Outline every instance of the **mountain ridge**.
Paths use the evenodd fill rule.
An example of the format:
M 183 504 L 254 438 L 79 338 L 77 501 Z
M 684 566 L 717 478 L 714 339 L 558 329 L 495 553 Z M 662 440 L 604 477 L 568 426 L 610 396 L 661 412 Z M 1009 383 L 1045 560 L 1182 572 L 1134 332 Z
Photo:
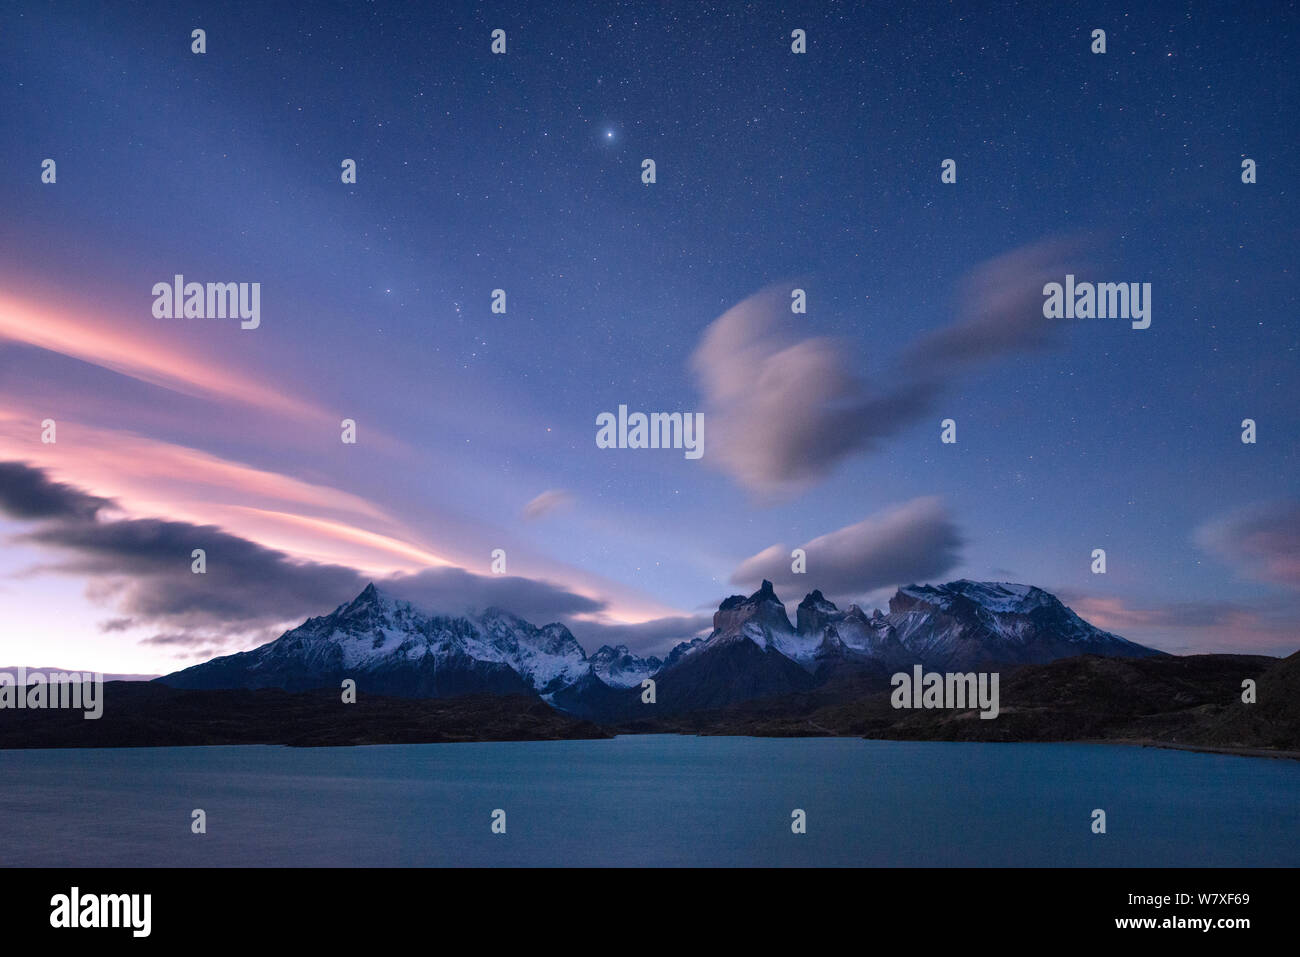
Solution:
M 732 595 L 720 602 L 710 635 L 680 642 L 665 659 L 637 656 L 624 645 L 604 645 L 589 656 L 567 626 L 556 621 L 539 627 L 497 606 L 460 615 L 426 612 L 369 584 L 355 597 L 326 615 L 312 617 L 259 648 L 213 659 L 154 680 L 181 689 L 276 688 L 293 692 L 334 686 L 351 677 L 364 692 L 401 697 L 446 697 L 469 694 L 534 695 L 561 710 L 595 719 L 627 718 L 636 712 L 645 678 L 655 679 L 658 710 L 669 713 L 724 707 L 747 700 L 806 691 L 835 681 L 876 680 L 913 665 L 964 670 L 984 666 L 1041 663 L 1082 653 L 1141 658 L 1164 654 L 1090 625 L 1046 591 L 1035 586 L 961 579 L 941 585 L 907 585 L 896 591 L 888 615 L 877 609 L 869 616 L 855 604 L 842 611 L 815 588 L 799 603 L 793 624 L 769 580 L 750 595 Z

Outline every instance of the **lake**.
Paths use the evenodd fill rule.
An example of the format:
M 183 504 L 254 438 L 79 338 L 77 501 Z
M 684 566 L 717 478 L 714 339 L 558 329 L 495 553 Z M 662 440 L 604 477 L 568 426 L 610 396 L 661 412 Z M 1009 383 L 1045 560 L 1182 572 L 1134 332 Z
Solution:
M 0 751 L 0 863 L 12 866 L 425 866 L 434 865 L 977 866 L 1294 866 L 1300 863 L 1300 762 L 1105 745 L 956 743 L 645 735 L 593 741 L 409 745 L 332 748 L 238 747 Z M 207 834 L 191 834 L 191 811 L 206 811 Z M 1107 834 L 1091 833 L 1092 810 L 1106 811 Z M 792 810 L 806 812 L 806 834 L 791 833 Z M 506 833 L 492 833 L 492 813 L 505 810 Z

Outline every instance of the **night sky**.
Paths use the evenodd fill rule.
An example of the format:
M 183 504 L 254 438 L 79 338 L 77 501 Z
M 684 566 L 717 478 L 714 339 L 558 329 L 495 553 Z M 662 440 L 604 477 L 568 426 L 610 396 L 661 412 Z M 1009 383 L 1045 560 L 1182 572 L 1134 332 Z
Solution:
M 1009 4 L 970 13 L 948 4 L 465 3 L 407 4 L 14 4 L 0 12 L 0 463 L 0 663 L 156 673 L 256 644 L 349 598 L 371 578 L 440 611 L 500 604 L 538 623 L 563 619 L 590 652 L 605 641 L 657 653 L 705 628 L 719 599 L 771 577 L 790 607 L 815 586 L 838 602 L 882 605 L 897 585 L 964 577 L 1039 584 L 1100 626 L 1169 651 L 1293 652 L 1300 599 L 1300 491 L 1297 487 L 1297 5 Z M 1116 318 L 1044 319 L 1042 286 L 1065 277 L 1152 285 L 1150 329 Z M 190 282 L 261 282 L 260 328 L 229 319 L 154 318 L 152 288 L 180 273 Z M 704 412 L 704 454 L 596 447 L 596 416 L 629 411 Z M 807 546 L 808 573 L 791 575 L 789 552 Z M 208 574 L 191 574 L 191 548 L 208 550 Z M 493 29 L 506 30 L 507 54 L 490 53 Z M 793 288 L 807 291 L 807 314 L 790 311 Z M 357 161 L 356 185 L 340 182 L 343 159 Z M 342 419 L 356 420 L 357 444 L 340 441 Z M 191 53 L 192 29 L 206 30 L 206 54 Z M 507 575 L 491 574 L 495 548 L 507 552 Z M 793 29 L 807 30 L 807 53 L 791 52 Z M 1107 573 L 1091 572 L 1094 548 L 1106 549 Z M 940 182 L 946 158 L 957 161 L 957 183 Z M 956 420 L 957 443 L 939 441 L 946 418 Z M 1244 418 L 1257 422 L 1257 443 L 1242 443 Z M 57 161 L 56 183 L 42 183 L 43 159 Z M 642 159 L 656 161 L 656 183 L 642 183 Z M 1244 158 L 1256 161 L 1258 182 L 1242 183 Z M 1090 52 L 1095 28 L 1106 30 L 1106 53 Z M 506 314 L 490 310 L 496 288 L 507 292 Z

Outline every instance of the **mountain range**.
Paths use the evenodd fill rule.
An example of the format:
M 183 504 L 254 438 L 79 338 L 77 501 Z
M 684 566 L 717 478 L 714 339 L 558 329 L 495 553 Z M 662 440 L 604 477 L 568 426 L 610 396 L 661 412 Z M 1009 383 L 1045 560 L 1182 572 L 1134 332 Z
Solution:
M 178 689 L 275 688 L 293 692 L 338 687 L 344 679 L 355 679 L 360 693 L 413 698 L 438 698 L 472 694 L 535 695 L 574 717 L 625 721 L 646 716 L 641 682 L 654 678 L 657 715 L 725 708 L 746 701 L 856 683 L 879 687 L 891 673 L 920 665 L 929 670 L 966 671 L 1042 663 L 1083 654 L 1137 659 L 1164 654 L 1092 626 L 1046 591 L 1029 585 L 961 580 L 941 585 L 912 585 L 897 590 L 887 610 L 867 614 L 855 604 L 842 611 L 815 589 L 798 604 L 794 623 L 768 580 L 753 594 L 725 598 L 714 615 L 712 633 L 679 643 L 665 659 L 638 656 L 625 646 L 603 646 L 589 656 L 566 626 L 557 622 L 538 627 L 500 608 L 459 616 L 428 613 L 369 584 L 356 598 L 254 650 L 217 658 L 155 680 Z

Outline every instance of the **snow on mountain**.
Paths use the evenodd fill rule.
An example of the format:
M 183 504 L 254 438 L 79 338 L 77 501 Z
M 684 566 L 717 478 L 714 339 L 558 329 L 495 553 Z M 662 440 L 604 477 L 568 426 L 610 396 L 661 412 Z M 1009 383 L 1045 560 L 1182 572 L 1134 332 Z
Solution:
M 714 616 L 714 629 L 707 638 L 676 647 L 662 669 L 655 676 L 660 710 L 666 713 L 725 707 L 748 699 L 808 690 L 814 682 L 808 670 L 795 660 L 797 635 L 770 581 L 764 580 L 759 590 L 749 596 L 735 595 L 723 600 Z
M 963 579 L 940 586 L 921 586 L 913 585 L 899 589 L 899 594 L 929 602 L 947 610 L 953 600 L 959 596 L 968 598 L 991 612 L 1025 614 L 1038 607 L 1050 604 L 1057 600 L 1048 593 L 1034 586 L 1001 582 L 976 582 Z
M 476 617 L 430 615 L 369 585 L 357 597 L 326 616 L 312 618 L 275 640 L 251 651 L 221 658 L 160 678 L 163 683 L 184 687 L 283 687 L 293 691 L 333 684 L 350 676 L 377 692 L 415 696 L 496 691 L 533 691 L 544 694 L 573 683 L 591 671 L 584 652 L 567 627 L 555 623 L 539 628 L 501 609 L 490 609 Z
M 509 666 L 532 683 L 539 692 L 553 691 L 573 683 L 591 670 L 584 651 L 566 627 L 557 623 L 549 624 L 539 629 L 514 615 L 496 608 L 486 611 L 477 622 L 482 629 L 483 639 L 474 646 L 473 657 L 483 660 L 496 660 Z
M 707 643 L 707 637 L 697 637 L 689 641 L 680 642 L 672 648 L 662 667 L 666 669 L 674 665 L 684 657 L 698 650 Z
M 592 670 L 608 686 L 618 688 L 638 687 L 644 679 L 654 674 L 664 665 L 658 657 L 652 656 L 643 658 L 631 653 L 625 644 L 612 647 L 605 645 L 600 648 L 587 659 Z
M 888 614 L 867 614 L 855 604 L 842 611 L 815 589 L 801 601 L 793 625 L 769 580 L 750 596 L 734 595 L 720 603 L 710 636 L 678 644 L 665 660 L 635 655 L 625 646 L 604 646 L 588 657 L 569 629 L 558 622 L 538 627 L 503 609 L 458 616 L 430 614 L 370 586 L 328 615 L 312 618 L 260 648 L 211 660 L 157 680 L 182 688 L 282 688 L 292 691 L 338 686 L 343 678 L 354 678 L 367 693 L 434 698 L 469 693 L 538 694 L 562 709 L 597 717 L 622 713 L 645 678 L 655 677 L 663 710 L 724 707 L 740 701 L 810 689 L 848 670 L 887 673 L 916 665 L 949 670 L 1043 662 L 1083 654 L 1136 658 L 1162 654 L 1090 625 L 1046 591 L 1029 585 L 961 580 L 941 585 L 908 585 L 890 599 Z
M 775 636 L 793 634 L 794 630 L 788 618 L 784 605 L 776 596 L 771 581 L 764 580 L 759 590 L 748 597 L 737 595 L 724 599 L 714 617 L 714 631 L 706 641 L 713 643 L 742 639 L 753 641 L 759 647 L 765 649 L 771 645 Z
M 764 581 L 759 591 L 747 598 L 735 595 L 721 604 L 708 647 L 746 638 L 762 649 L 772 648 L 818 675 L 828 668 L 871 663 L 891 670 L 913 666 L 968 668 L 990 664 L 1038 663 L 1084 653 L 1134 658 L 1158 653 L 1090 625 L 1046 591 L 1031 585 L 1002 582 L 977 582 L 964 579 L 941 585 L 910 585 L 899 589 L 891 600 L 889 613 L 867 615 L 855 604 L 842 612 L 818 590 L 811 591 L 796 608 L 796 626 L 791 625 L 769 581 Z
M 1160 653 L 1088 624 L 1051 594 L 1034 586 L 961 580 L 938 586 L 910 586 L 900 589 L 890 601 L 890 613 L 884 618 L 901 644 L 922 663 L 936 667 L 969 667 L 981 664 L 1040 663 L 1081 654 L 1094 654 L 1119 657 L 1146 657 Z

